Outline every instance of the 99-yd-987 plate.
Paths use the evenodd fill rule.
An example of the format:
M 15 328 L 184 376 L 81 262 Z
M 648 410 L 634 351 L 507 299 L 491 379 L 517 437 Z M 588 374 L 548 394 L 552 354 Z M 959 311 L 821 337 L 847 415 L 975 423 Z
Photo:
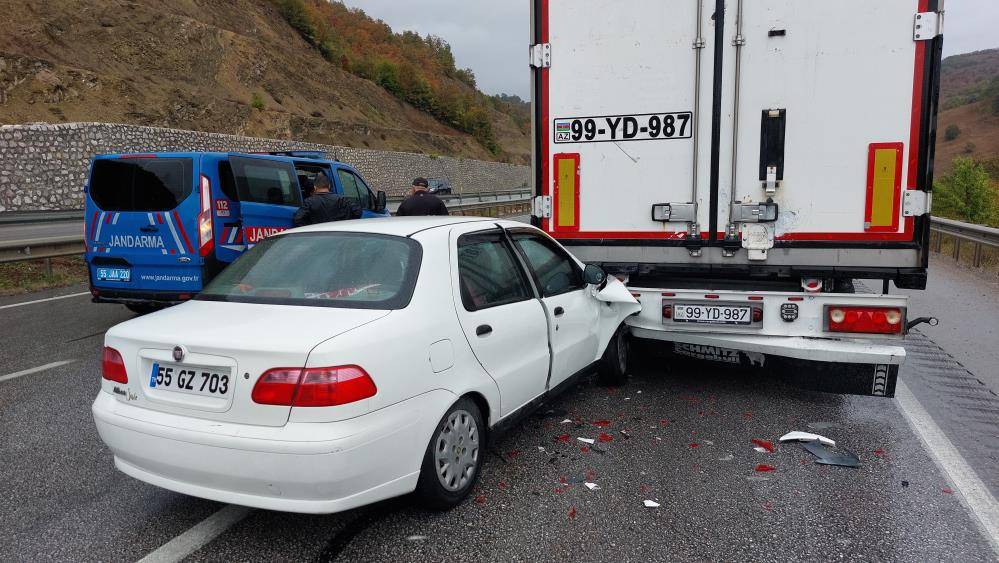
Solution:
M 692 131 L 692 112 L 674 112 L 649 114 L 586 117 L 560 118 L 554 119 L 554 138 L 556 144 L 571 143 L 665 140 L 690 138 Z

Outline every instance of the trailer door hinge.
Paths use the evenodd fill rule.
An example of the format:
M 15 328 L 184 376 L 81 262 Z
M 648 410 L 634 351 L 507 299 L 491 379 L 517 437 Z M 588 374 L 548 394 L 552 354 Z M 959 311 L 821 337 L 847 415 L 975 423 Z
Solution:
M 550 68 L 551 64 L 551 43 L 543 43 L 530 46 L 530 66 L 534 68 Z
M 943 12 L 922 12 L 915 15 L 913 34 L 913 41 L 926 41 L 931 40 L 943 34 L 944 20 L 944 16 Z
M 905 190 L 903 193 L 903 217 L 909 217 L 920 216 L 930 214 L 932 207 L 932 193 L 919 190 Z
M 536 196 L 532 201 L 532 216 L 540 218 L 552 218 L 552 196 Z

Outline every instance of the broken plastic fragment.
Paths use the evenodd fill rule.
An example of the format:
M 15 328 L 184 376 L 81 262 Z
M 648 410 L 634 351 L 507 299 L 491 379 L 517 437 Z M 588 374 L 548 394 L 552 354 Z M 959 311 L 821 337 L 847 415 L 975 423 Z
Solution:
M 602 442 L 610 442 L 614 440 L 613 436 L 605 433 L 601 433 L 598 437 L 599 441 Z
M 571 507 L 571 508 L 568 513 L 568 517 L 573 520 L 576 516 L 577 512 L 575 507 Z
M 699 444 L 697 443 L 690 443 L 689 446 L 691 448 L 698 448 L 699 446 Z
M 817 434 L 807 432 L 793 431 L 786 434 L 780 438 L 780 442 L 792 441 L 809 442 L 818 441 L 834 448 L 836 444 L 833 440 Z
M 709 440 L 705 440 L 703 441 L 706 445 L 710 445 L 713 446 L 714 444 L 714 442 Z
M 734 455 L 730 454 L 726 455 L 718 458 L 719 461 L 731 461 L 734 459 Z
M 608 420 L 598 420 L 593 422 L 594 425 L 602 428 L 608 426 L 612 423 Z
M 776 467 L 766 464 L 758 464 L 755 469 L 755 471 L 760 472 L 771 472 L 776 470 Z
M 557 440 L 564 443 L 568 443 L 572 437 L 568 434 L 563 434 L 559 436 L 558 435 Z
M 595 443 L 595 439 L 579 437 L 577 439 L 580 441 L 591 445 Z
M 561 421 L 560 424 L 569 424 L 573 422 L 571 419 L 565 419 Z
M 590 490 L 599 490 L 600 488 L 598 484 L 589 482 L 585 482 L 584 485 Z
M 953 494 L 953 490 L 952 489 L 948 487 L 944 487 L 942 490 L 943 493 L 948 494 Z
M 644 506 L 647 508 L 657 508 L 661 506 L 660 504 L 652 500 L 644 500 Z
M 421 535 L 411 535 L 406 538 L 407 541 L 423 541 L 427 539 L 427 536 Z
M 754 438 L 750 441 L 758 446 L 757 451 L 761 451 L 758 449 L 761 448 L 768 453 L 773 453 L 775 449 L 771 441 Z
M 829 465 L 858 468 L 862 465 L 856 455 L 846 450 L 835 451 L 818 442 L 807 442 L 803 444 L 805 449 L 817 457 L 816 463 L 824 465 Z
M 479 495 L 474 499 L 476 503 L 480 504 L 484 504 L 486 500 L 486 499 L 485 495 Z
M 765 448 L 756 446 L 758 447 L 756 447 L 752 448 L 756 451 L 760 453 L 770 453 Z

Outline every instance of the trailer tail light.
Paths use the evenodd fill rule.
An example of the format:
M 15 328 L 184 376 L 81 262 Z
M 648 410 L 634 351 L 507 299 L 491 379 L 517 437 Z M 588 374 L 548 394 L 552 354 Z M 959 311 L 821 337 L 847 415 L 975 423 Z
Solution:
M 903 309 L 891 307 L 833 306 L 826 306 L 827 331 L 831 332 L 870 334 L 902 334 L 905 326 L 905 315 Z
M 363 368 L 355 365 L 333 367 L 300 369 L 296 368 L 276 368 L 268 371 L 259 378 L 251 394 L 252 401 L 260 404 L 302 407 L 326 407 L 346 404 L 372 397 L 378 392 L 375 383 Z
M 116 349 L 109 347 L 103 347 L 102 370 L 102 377 L 107 380 L 127 385 L 128 381 L 125 365 L 122 356 Z
M 203 257 L 207 256 L 212 253 L 214 246 L 213 226 L 211 192 L 211 185 L 210 180 L 203 174 L 200 178 L 200 212 L 198 218 L 199 255 Z
M 763 321 L 763 307 L 753 306 L 752 309 L 752 323 L 759 323 Z

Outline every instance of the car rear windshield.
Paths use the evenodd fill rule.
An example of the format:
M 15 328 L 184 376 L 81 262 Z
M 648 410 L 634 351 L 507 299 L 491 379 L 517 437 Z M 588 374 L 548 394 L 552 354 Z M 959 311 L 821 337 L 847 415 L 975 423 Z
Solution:
M 108 211 L 165 211 L 174 209 L 193 192 L 193 161 L 189 158 L 127 158 L 123 159 L 100 159 L 94 161 L 89 188 L 90 197 L 99 208 Z
M 281 235 L 266 239 L 247 252 L 218 275 L 196 298 L 201 300 L 368 309 L 399 309 L 407 306 L 411 298 L 421 263 L 422 247 L 410 238 L 363 233 L 322 232 Z

